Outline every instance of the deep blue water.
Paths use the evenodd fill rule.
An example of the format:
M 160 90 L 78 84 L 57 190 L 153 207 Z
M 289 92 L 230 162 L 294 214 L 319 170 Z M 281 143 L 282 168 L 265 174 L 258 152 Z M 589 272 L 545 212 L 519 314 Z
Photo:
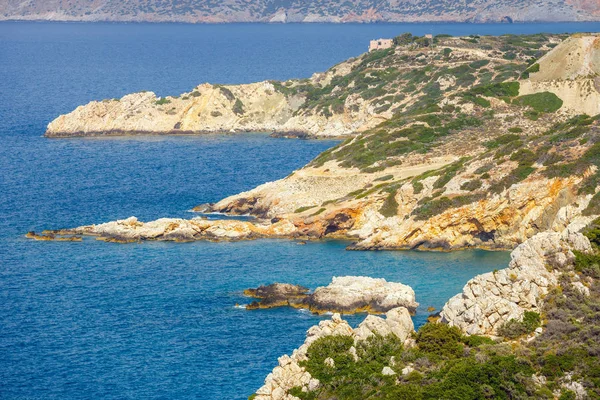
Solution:
M 508 254 L 473 251 L 448 254 L 405 252 L 346 252 L 346 243 L 332 241 L 301 246 L 289 241 L 263 241 L 232 243 L 153 243 L 118 245 L 89 240 L 82 243 L 52 243 L 28 241 L 22 237 L 27 231 L 95 223 L 134 215 L 145 220 L 166 216 L 192 216 L 187 210 L 197 204 L 213 201 L 287 175 L 336 142 L 272 139 L 263 134 L 49 140 L 41 137 L 46 124 L 57 115 L 89 100 L 120 96 L 136 90 L 152 90 L 161 95 L 181 93 L 204 81 L 233 83 L 307 76 L 364 51 L 370 38 L 391 36 L 402 32 L 451 34 L 599 30 L 599 24 L 452 25 L 195 25 L 0 23 L 0 306 L 0 398 L 162 398 L 241 399 L 256 390 L 281 354 L 288 353 L 303 341 L 305 330 L 320 318 L 289 309 L 250 312 L 232 307 L 247 300 L 239 293 L 246 288 L 277 281 L 299 283 L 313 288 L 328 283 L 332 276 L 356 274 L 383 277 L 413 286 L 422 305 L 414 321 L 423 323 L 428 305 L 439 309 L 471 276 L 505 266 Z M 354 324 L 363 317 L 351 317 Z

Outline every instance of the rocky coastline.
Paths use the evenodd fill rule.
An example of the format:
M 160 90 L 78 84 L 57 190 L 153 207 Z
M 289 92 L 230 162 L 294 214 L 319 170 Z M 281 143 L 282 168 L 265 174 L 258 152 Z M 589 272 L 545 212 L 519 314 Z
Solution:
M 389 22 L 463 22 L 480 23 L 484 22 L 503 23 L 521 22 L 598 21 L 600 11 L 596 2 L 583 0 L 543 3 L 527 0 L 516 2 L 505 1 L 495 2 L 488 0 L 466 4 L 452 0 L 436 2 L 429 0 L 416 3 L 410 1 L 388 2 L 361 2 L 354 0 L 338 3 L 329 0 L 317 3 L 309 3 L 298 1 L 274 4 L 264 0 L 248 3 L 235 0 L 228 0 L 217 3 L 195 2 L 187 0 L 169 6 L 157 1 L 116 3 L 100 0 L 91 4 L 78 0 L 67 4 L 53 2 L 25 3 L 14 0 L 7 0 L 0 4 L 0 20 L 79 21 L 217 23 L 245 22 L 276 23 L 362 23 Z
M 589 254 L 593 252 L 589 239 L 579 232 L 585 225 L 576 225 L 555 233 L 539 233 L 516 248 L 511 254 L 511 261 L 508 268 L 477 276 L 467 283 L 462 292 L 448 301 L 439 316 L 432 319 L 430 324 L 439 324 L 457 327 L 466 335 L 484 335 L 501 340 L 498 336 L 500 328 L 509 322 L 522 320 L 525 311 L 542 312 L 545 299 L 550 291 L 559 288 L 565 270 L 570 270 L 568 283 L 583 296 L 589 296 L 594 280 L 590 278 L 582 278 L 572 270 L 575 258 L 574 252 Z M 414 327 L 407 309 L 400 307 L 388 311 L 385 319 L 370 315 L 354 330 L 336 313 L 331 320 L 323 321 L 308 330 L 305 343 L 289 356 L 285 355 L 279 358 L 278 364 L 266 378 L 263 386 L 257 390 L 254 399 L 266 400 L 299 399 L 293 393 L 319 392 L 320 382 L 306 370 L 307 354 L 311 344 L 324 337 L 340 335 L 352 337 L 356 345 L 374 335 L 382 337 L 397 337 L 407 350 L 416 346 Z M 407 375 L 414 371 L 413 365 L 396 367 L 392 356 L 391 363 L 380 372 L 384 376 Z M 586 389 L 576 381 L 564 380 L 561 385 L 566 390 L 572 390 L 578 399 L 587 399 Z M 537 328 L 533 334 L 524 338 L 525 342 L 530 342 L 543 333 L 543 328 Z M 353 346 L 349 351 L 357 362 L 356 350 Z M 437 346 L 443 346 L 443 342 L 439 342 Z

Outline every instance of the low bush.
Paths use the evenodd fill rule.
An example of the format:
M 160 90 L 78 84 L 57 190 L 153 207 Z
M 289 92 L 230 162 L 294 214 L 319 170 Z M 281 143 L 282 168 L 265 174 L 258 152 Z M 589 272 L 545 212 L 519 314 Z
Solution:
M 395 198 L 396 194 L 396 190 L 392 192 L 390 192 L 379 211 L 384 217 L 389 218 L 393 217 L 397 215 L 398 209 L 399 204 L 397 202 Z
M 241 100 L 237 98 L 233 106 L 232 110 L 235 114 L 240 115 L 244 114 L 244 106 Z
M 155 104 L 158 105 L 163 105 L 171 103 L 172 102 L 168 99 L 164 97 L 163 97 L 156 101 L 155 100 Z
M 521 321 L 516 320 L 512 319 L 508 321 L 499 327 L 498 332 L 499 335 L 509 339 L 514 339 L 524 335 L 532 333 L 536 328 L 540 326 L 541 320 L 540 314 L 532 311 L 526 311 Z
M 552 113 L 556 111 L 562 107 L 563 101 L 557 96 L 553 93 L 549 92 L 543 92 L 539 93 L 536 93 L 519 97 L 513 100 L 513 104 L 530 107 L 537 113 Z
M 464 346 L 462 342 L 462 333 L 459 328 L 440 323 L 429 323 L 420 328 L 415 339 L 420 350 L 429 356 L 444 358 L 456 358 L 463 354 Z
M 468 191 L 473 191 L 479 189 L 482 185 L 482 181 L 479 179 L 473 179 L 475 180 L 468 181 L 461 185 L 461 190 Z

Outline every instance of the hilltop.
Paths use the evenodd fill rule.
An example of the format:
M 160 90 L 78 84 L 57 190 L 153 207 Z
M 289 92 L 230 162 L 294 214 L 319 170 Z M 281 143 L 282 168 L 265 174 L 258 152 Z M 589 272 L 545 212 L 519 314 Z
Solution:
M 16 0 L 0 0 L 0 19 L 7 20 L 99 21 L 173 22 L 210 23 L 235 22 L 400 22 L 506 22 L 545 21 L 597 21 L 600 17 L 600 6 L 597 1 L 583 0 L 550 1 L 530 0 L 505 0 L 499 1 L 483 0 L 467 2 L 454 0 L 428 0 L 415 2 L 410 0 L 381 2 L 352 0 L 341 2 L 331 0 L 309 2 L 297 0 L 284 1 L 262 0 L 249 2 L 240 0 L 210 1 L 177 0 L 167 2 L 155 0 L 145 1 L 117 1 L 101 0 L 85 1 L 79 0 L 71 1 L 55 0 L 31 2 Z

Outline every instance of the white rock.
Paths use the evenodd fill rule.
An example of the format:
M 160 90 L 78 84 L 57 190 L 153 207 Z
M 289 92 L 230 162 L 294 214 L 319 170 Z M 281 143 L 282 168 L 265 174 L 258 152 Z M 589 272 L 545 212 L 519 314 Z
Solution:
M 323 310 L 334 310 L 350 312 L 369 308 L 374 311 L 385 312 L 398 307 L 404 307 L 414 312 L 418 304 L 415 300 L 415 294 L 412 288 L 400 283 L 388 282 L 384 279 L 380 279 L 358 276 L 347 276 L 343 277 L 334 277 L 328 286 L 317 288 L 309 300 L 310 309 Z
M 409 374 L 415 370 L 411 363 L 410 365 L 407 365 L 404 369 L 403 367 L 402 372 L 401 370 L 402 375 L 407 375 Z
M 387 376 L 389 376 L 396 375 L 396 374 L 390 367 L 386 366 L 382 369 L 382 375 Z

